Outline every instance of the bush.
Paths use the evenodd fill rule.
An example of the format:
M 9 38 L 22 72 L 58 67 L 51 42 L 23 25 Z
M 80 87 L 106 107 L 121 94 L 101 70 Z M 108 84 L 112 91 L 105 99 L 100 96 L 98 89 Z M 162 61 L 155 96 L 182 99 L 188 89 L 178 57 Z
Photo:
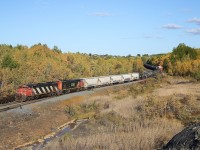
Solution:
M 100 108 L 100 105 L 98 104 L 94 101 L 93 103 L 89 103 L 89 104 L 84 103 L 79 105 L 75 105 L 67 106 L 65 110 L 66 113 L 70 116 L 76 118 L 89 118 L 93 116 L 95 116 L 96 112 L 97 114 Z
M 2 68 L 11 68 L 9 69 L 17 68 L 19 66 L 17 62 L 9 55 L 8 55 L 4 56 L 4 57 L 2 61 L 2 66 L 1 64 Z
M 192 74 L 192 77 L 196 79 L 198 81 L 200 81 L 200 72 L 196 72 Z

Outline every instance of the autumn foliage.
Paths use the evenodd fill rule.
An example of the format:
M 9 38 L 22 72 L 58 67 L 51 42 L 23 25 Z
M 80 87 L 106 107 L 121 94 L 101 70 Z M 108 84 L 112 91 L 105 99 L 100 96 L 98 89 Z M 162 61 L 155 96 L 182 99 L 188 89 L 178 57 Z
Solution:
M 29 47 L 21 45 L 14 47 L 10 45 L 0 45 L 0 81 L 1 93 L 13 93 L 18 86 L 22 84 L 43 82 L 50 81 L 55 81 L 61 79 L 69 79 L 86 77 L 99 76 L 107 75 L 116 74 L 128 73 L 136 71 L 142 71 L 142 64 L 141 58 L 134 59 L 136 58 L 131 56 L 123 57 L 120 56 L 98 55 L 75 53 L 66 52 L 68 53 L 62 53 L 56 45 L 51 49 L 46 45 L 39 44 Z
M 109 75 L 116 74 L 120 74 L 134 72 L 143 72 L 144 70 L 143 63 L 147 61 L 151 64 L 156 65 L 163 65 L 164 71 L 170 75 L 188 76 L 192 76 L 199 80 L 200 80 L 200 53 L 198 49 L 195 49 L 185 45 L 186 44 L 179 44 L 177 47 L 173 49 L 172 53 L 157 55 L 151 55 L 146 54 L 142 56 L 138 55 L 134 57 L 130 55 L 126 56 L 95 55 L 94 54 L 70 53 L 72 52 L 63 53 L 56 45 L 51 49 L 45 44 L 41 44 L 40 43 L 30 47 L 19 45 L 14 47 L 11 45 L 0 45 L 0 96 L 6 93 L 13 93 L 18 86 L 22 84 L 43 82 L 50 81 L 55 81 L 61 79 L 69 79 L 87 77 Z
M 198 80 L 200 80 L 200 49 L 197 49 L 189 47 L 182 43 L 183 44 L 179 44 L 176 48 L 173 49 L 172 53 L 151 57 L 149 61 L 153 64 L 156 65 L 162 65 L 164 69 L 164 71 L 170 75 L 181 76 L 189 76 L 193 77 Z

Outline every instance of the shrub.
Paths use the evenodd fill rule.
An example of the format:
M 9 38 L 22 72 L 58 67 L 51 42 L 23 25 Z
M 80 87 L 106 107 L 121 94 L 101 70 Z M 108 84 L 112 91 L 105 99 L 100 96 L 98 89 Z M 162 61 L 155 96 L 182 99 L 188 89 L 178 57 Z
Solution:
M 17 62 L 9 55 L 5 55 L 2 61 L 2 66 L 1 64 L 2 68 L 11 68 L 9 69 L 17 68 L 19 66 Z

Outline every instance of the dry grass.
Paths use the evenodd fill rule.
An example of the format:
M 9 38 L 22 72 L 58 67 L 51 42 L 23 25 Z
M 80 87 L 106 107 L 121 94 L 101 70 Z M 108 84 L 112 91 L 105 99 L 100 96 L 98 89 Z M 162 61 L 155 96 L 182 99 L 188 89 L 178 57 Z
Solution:
M 119 149 L 143 149 L 148 150 L 161 148 L 164 143 L 173 135 L 183 127 L 179 122 L 172 120 L 170 121 L 171 123 L 169 124 L 169 120 L 163 119 L 144 120 L 140 122 L 130 121 L 130 120 L 122 123 L 122 120 L 116 122 L 112 120 L 106 120 L 110 123 L 105 123 L 105 118 L 103 120 L 98 120 L 95 124 L 99 127 L 95 129 L 97 130 L 90 133 L 86 133 L 85 136 L 76 137 L 68 136 L 63 137 L 59 142 L 52 143 L 47 149 L 51 150 L 56 149 L 76 149 L 80 150 L 85 149 L 114 149 L 112 150 Z M 120 122 L 121 124 L 117 124 Z M 101 122 L 101 126 L 99 125 Z
M 82 105 L 89 109 L 85 112 L 94 112 L 98 105 L 98 111 L 95 111 L 94 117 L 86 124 L 82 125 L 74 131 L 66 135 L 59 140 L 57 140 L 49 144 L 46 149 L 50 150 L 59 149 L 93 149 L 107 149 L 111 150 L 122 149 L 148 150 L 153 149 L 160 149 L 177 133 L 184 127 L 184 124 L 188 124 L 192 122 L 196 122 L 200 121 L 200 106 L 196 96 L 184 94 L 176 94 L 164 96 L 158 96 L 152 91 L 162 85 L 153 79 L 147 83 L 137 86 L 134 85 L 130 86 L 126 89 L 117 92 L 117 89 L 109 95 L 103 96 L 98 96 L 85 99 Z M 78 112 L 84 113 L 84 109 L 80 104 Z M 120 94 L 125 95 L 123 99 Z

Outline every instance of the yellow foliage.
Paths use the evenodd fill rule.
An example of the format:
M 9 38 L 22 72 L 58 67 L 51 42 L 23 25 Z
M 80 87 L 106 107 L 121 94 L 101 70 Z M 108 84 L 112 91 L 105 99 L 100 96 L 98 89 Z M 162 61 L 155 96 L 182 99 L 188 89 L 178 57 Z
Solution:
M 4 89 L 9 89 L 14 91 L 14 88 L 16 88 L 21 84 L 34 83 L 51 81 L 55 81 L 59 79 L 69 79 L 86 77 L 107 75 L 116 74 L 129 73 L 133 71 L 141 70 L 143 66 L 142 60 L 138 57 L 136 60 L 134 57 L 116 57 L 107 55 L 103 56 L 92 55 L 77 53 L 60 53 L 56 51 L 52 50 L 45 45 L 38 44 L 29 48 L 25 46 L 12 47 L 5 45 L 0 45 L 0 54 L 4 54 L 0 56 L 0 66 L 3 58 L 6 54 L 10 56 L 17 62 L 18 66 L 19 67 L 11 69 L 9 68 L 1 68 L 0 73 L 1 77 L 0 78 L 0 82 L 3 82 L 5 86 Z M 133 70 L 133 64 L 135 61 L 137 64 L 137 70 Z

